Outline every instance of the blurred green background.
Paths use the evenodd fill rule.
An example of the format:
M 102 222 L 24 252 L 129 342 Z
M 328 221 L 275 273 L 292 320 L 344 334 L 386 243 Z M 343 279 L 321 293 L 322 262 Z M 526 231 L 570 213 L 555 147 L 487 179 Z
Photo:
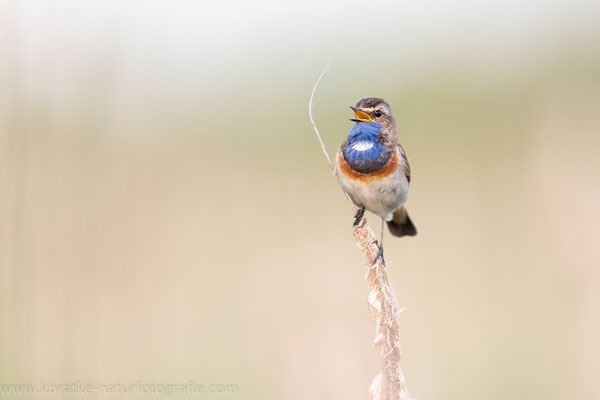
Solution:
M 328 60 L 337 60 L 316 94 L 315 118 L 331 155 L 351 128 L 349 105 L 371 95 L 390 101 L 413 171 L 408 207 L 420 233 L 416 238 L 387 239 L 388 271 L 401 307 L 402 366 L 410 389 L 420 399 L 589 399 L 597 397 L 600 372 L 600 207 L 600 5 L 597 1 L 309 2 L 32 1 L 0 1 L 0 383 L 187 383 L 237 385 L 237 394 L 199 398 L 266 399 L 366 399 L 368 385 L 379 370 L 378 350 L 373 347 L 374 324 L 367 314 L 365 268 L 351 235 L 352 213 L 328 168 L 307 118 L 309 91 Z M 98 398 L 103 396 L 1 396 L 5 398 Z

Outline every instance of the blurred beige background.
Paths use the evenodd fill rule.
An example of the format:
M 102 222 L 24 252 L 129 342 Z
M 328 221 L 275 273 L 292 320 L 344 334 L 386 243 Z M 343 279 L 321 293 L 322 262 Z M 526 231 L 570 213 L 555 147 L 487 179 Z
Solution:
M 317 92 L 315 116 L 331 155 L 351 127 L 349 105 L 366 96 L 385 97 L 391 104 L 414 172 L 408 206 L 420 233 L 416 238 L 387 241 L 386 256 L 399 304 L 407 308 L 400 315 L 403 367 L 410 389 L 420 399 L 595 399 L 600 369 L 600 227 L 600 4 L 596 1 L 408 2 L 285 2 L 47 1 L 1 1 L 0 7 L 0 384 L 130 383 L 235 385 L 237 393 L 193 397 L 215 399 L 366 399 L 368 385 L 379 369 L 373 323 L 367 315 L 365 269 L 351 236 L 352 214 L 324 160 L 306 116 L 310 88 L 329 59 L 337 61 Z M 0 394 L 0 399 L 59 398 L 111 398 L 115 396 Z M 166 398 L 155 394 L 136 398 Z

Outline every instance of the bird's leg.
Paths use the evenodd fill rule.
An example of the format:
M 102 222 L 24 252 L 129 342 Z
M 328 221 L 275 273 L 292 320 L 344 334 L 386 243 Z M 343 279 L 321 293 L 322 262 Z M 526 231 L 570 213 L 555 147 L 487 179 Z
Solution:
M 384 233 L 385 219 L 383 218 L 380 220 L 382 221 L 381 228 L 381 238 L 379 244 L 376 239 L 374 242 L 378 247 L 379 249 L 377 254 L 375 258 L 371 264 L 371 268 L 375 264 L 380 257 L 381 257 L 383 263 L 385 266 L 385 260 L 383 254 L 383 247 Z
M 385 220 L 382 216 L 381 223 L 381 232 L 380 247 L 383 248 L 384 236 L 384 232 Z
M 362 208 L 359 208 L 354 216 L 354 220 L 353 227 L 356 227 L 359 223 L 360 221 L 363 217 L 365 212 L 365 208 L 364 207 L 360 207 Z

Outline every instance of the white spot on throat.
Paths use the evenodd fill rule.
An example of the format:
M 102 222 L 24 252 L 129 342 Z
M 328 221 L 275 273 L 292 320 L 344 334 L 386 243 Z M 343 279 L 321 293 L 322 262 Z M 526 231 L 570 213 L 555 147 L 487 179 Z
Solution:
M 370 141 L 360 141 L 353 144 L 352 147 L 355 151 L 366 151 L 370 149 L 374 146 L 374 143 Z

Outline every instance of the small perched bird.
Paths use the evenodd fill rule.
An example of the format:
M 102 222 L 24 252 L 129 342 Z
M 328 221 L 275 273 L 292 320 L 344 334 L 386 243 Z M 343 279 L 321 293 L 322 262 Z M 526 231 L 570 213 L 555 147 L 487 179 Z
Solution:
M 410 166 L 404 151 L 398 140 L 395 121 L 388 103 L 380 98 L 364 98 L 357 103 L 355 107 L 349 107 L 355 112 L 354 126 L 339 148 L 336 156 L 334 172 L 342 188 L 359 209 L 355 216 L 354 225 L 358 225 L 366 209 L 382 218 L 381 238 L 378 255 L 373 263 L 383 254 L 383 244 L 384 222 L 386 222 L 393 236 L 416 236 L 417 230 L 408 215 L 405 207 L 410 181 Z

